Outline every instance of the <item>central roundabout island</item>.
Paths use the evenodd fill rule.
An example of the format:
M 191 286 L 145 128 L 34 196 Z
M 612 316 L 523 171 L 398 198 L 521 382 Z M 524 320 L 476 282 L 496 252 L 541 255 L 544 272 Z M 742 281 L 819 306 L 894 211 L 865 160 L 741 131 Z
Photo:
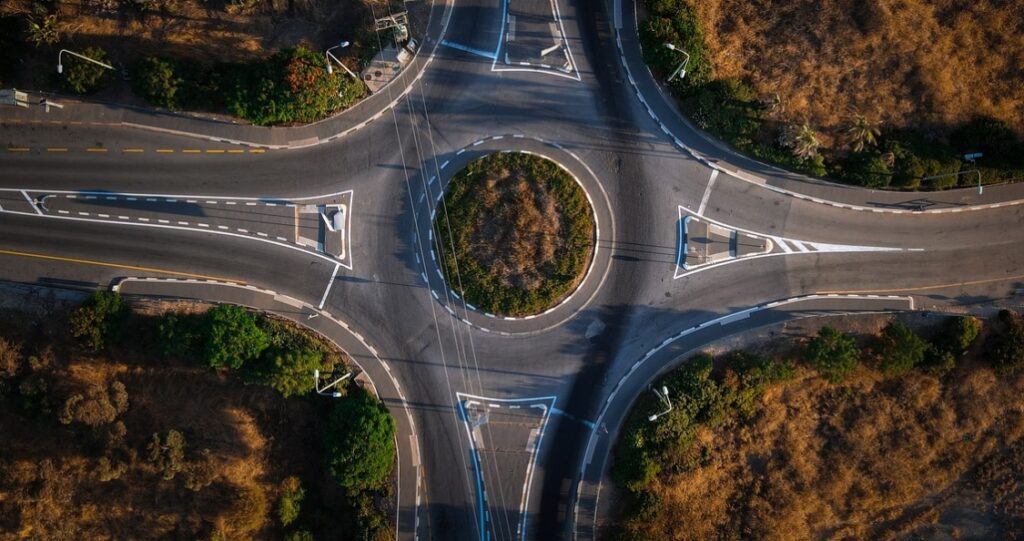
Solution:
M 594 213 L 586 193 L 576 178 L 555 162 L 534 154 L 518 152 L 500 152 L 473 161 L 451 179 L 433 223 L 442 272 L 449 288 L 478 310 L 497 316 L 524 317 L 543 313 L 559 305 L 572 295 L 587 274 L 594 252 L 596 233 Z

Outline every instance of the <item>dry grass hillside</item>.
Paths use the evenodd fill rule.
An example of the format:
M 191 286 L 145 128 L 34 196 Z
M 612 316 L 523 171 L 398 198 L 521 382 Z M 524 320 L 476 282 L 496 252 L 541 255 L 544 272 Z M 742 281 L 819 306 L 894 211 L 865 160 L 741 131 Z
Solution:
M 681 474 L 656 487 L 666 509 L 652 529 L 669 534 L 669 538 L 701 540 L 744 538 L 766 540 L 857 539 L 1021 539 L 1024 517 L 1024 409 L 1020 397 L 1024 375 L 1002 380 L 987 368 L 968 371 L 946 381 L 918 372 L 896 381 L 885 381 L 869 374 L 859 375 L 845 387 L 835 387 L 816 377 L 803 377 L 767 394 L 757 418 L 750 423 L 727 423 L 699 437 L 708 461 L 699 468 Z
M 1004 120 L 1024 136 L 1024 6 L 1017 0 L 794 0 L 783 2 L 767 0 L 687 0 L 701 20 L 716 78 L 748 78 L 759 93 L 778 92 L 785 117 L 830 131 L 854 111 L 892 127 L 917 127 L 940 134 L 981 114 Z
M 354 512 L 348 508 L 355 497 L 345 493 L 325 470 L 322 430 L 328 402 L 285 397 L 268 386 L 243 384 L 237 375 L 160 354 L 154 338 L 138 330 L 143 339 L 102 353 L 87 353 L 68 339 L 66 313 L 55 307 L 40 321 L 35 314 L 0 309 L 0 541 L 23 539 L 69 540 L 90 539 L 277 539 L 307 528 L 322 537 L 327 532 L 346 532 L 341 538 L 355 537 Z M 281 509 L 297 481 L 304 493 L 293 508 L 304 513 L 286 521 Z

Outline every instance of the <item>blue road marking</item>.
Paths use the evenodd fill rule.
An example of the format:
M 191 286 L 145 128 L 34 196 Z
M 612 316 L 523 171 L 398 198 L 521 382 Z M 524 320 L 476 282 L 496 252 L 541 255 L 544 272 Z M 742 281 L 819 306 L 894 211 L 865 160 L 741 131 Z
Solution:
M 493 60 L 497 58 L 497 54 L 455 43 L 444 40 L 443 39 L 440 44 L 451 48 Z

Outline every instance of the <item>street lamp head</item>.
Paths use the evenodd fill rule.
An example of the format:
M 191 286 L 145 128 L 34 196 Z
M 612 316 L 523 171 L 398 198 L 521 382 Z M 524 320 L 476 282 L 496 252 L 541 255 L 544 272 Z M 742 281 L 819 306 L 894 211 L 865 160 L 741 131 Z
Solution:
M 668 397 L 668 391 L 667 386 L 665 386 L 663 385 L 661 389 L 664 396 L 667 397 Z
M 314 377 L 315 379 L 319 379 L 319 371 L 320 370 L 316 369 L 314 371 Z
M 327 72 L 329 74 L 333 74 L 333 67 L 329 61 L 328 62 L 326 66 Z
M 336 391 L 332 393 L 332 396 L 335 398 L 341 398 L 343 393 Z
M 344 41 L 339 42 L 338 46 L 341 48 L 345 48 L 349 46 L 351 42 L 347 41 L 343 40 Z
M 648 417 L 648 419 L 651 423 L 652 422 L 657 420 L 658 416 L 657 414 L 653 414 Z
M 57 70 L 58 74 L 61 74 L 63 70 L 63 67 L 61 63 L 58 63 Z
M 665 46 L 669 49 L 675 51 L 676 49 L 676 47 L 671 43 L 665 43 Z

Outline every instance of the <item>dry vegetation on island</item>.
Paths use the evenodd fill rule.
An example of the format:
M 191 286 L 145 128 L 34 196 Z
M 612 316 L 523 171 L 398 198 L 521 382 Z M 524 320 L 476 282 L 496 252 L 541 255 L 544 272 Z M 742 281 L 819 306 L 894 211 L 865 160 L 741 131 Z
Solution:
M 625 540 L 879 540 L 1024 539 L 1024 320 L 1008 312 L 981 325 L 971 318 L 951 318 L 939 326 L 918 324 L 916 332 L 899 323 L 886 323 L 884 318 L 847 320 L 847 324 L 858 325 L 863 334 L 849 335 L 825 326 L 813 339 L 781 338 L 753 349 L 691 358 L 656 384 L 666 384 L 676 408 L 653 424 L 645 417 L 660 407 L 653 396 L 641 396 L 617 443 L 612 475 L 626 495 L 610 537 Z
M 444 202 L 435 220 L 434 230 L 439 240 L 443 271 L 448 284 L 471 304 L 487 312 L 511 316 L 522 316 L 540 312 L 558 303 L 573 291 L 583 279 L 593 253 L 595 228 L 592 211 L 584 191 L 570 174 L 548 159 L 522 153 L 498 153 L 477 160 L 455 175 L 446 187 Z

